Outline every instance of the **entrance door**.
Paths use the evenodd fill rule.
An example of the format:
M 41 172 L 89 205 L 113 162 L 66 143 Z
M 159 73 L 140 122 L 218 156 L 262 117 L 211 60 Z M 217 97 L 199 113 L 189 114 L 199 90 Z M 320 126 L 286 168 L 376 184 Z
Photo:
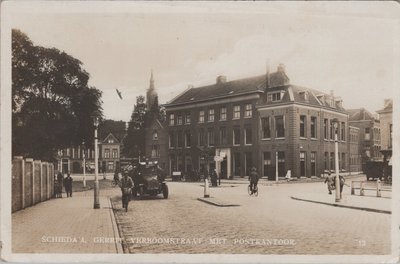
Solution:
M 226 179 L 227 177 L 227 157 L 225 157 L 221 162 L 221 176 L 219 176 L 223 179 Z
M 68 168 L 68 159 L 63 159 L 62 162 L 62 173 L 69 173 Z
M 306 175 L 306 163 L 305 152 L 300 152 L 300 175 L 301 177 L 305 177 Z

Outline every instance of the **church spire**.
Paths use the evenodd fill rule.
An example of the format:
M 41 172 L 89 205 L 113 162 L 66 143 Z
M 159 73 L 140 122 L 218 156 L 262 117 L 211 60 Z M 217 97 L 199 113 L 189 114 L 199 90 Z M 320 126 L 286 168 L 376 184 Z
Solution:
M 147 109 L 149 112 L 154 103 L 156 96 L 157 98 L 157 93 L 155 89 L 154 82 L 153 69 L 151 69 L 150 84 L 146 94 L 146 103 Z
M 151 69 L 151 73 L 150 82 L 149 90 L 154 90 L 155 89 L 154 86 L 153 69 Z

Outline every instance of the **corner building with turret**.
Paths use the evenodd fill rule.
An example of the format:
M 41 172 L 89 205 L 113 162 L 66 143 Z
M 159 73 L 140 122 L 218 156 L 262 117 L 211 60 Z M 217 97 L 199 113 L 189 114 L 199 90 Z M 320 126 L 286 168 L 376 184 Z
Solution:
M 260 175 L 274 181 L 277 175 L 283 178 L 290 169 L 291 177 L 319 177 L 326 171 L 334 171 L 335 167 L 335 126 L 337 130 L 339 153 L 339 169 L 347 172 L 351 169 L 349 159 L 349 135 L 348 114 L 342 106 L 342 101 L 332 93 L 328 94 L 313 89 L 292 85 L 284 67 L 281 63 L 275 72 L 229 82 L 225 76 L 218 76 L 215 84 L 196 88 L 191 87 L 166 104 L 168 143 L 168 164 L 171 176 L 174 171 L 189 173 L 193 170 L 204 171 L 216 168 L 223 178 L 234 178 L 248 176 L 251 168 L 256 167 Z

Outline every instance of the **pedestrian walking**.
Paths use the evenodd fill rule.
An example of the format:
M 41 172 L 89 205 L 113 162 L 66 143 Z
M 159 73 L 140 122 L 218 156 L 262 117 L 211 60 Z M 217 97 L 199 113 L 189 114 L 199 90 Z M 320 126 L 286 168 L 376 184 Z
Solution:
M 213 187 L 216 187 L 217 185 L 217 174 L 216 169 L 214 169 L 211 174 L 211 182 Z
M 67 197 L 72 197 L 72 183 L 73 179 L 71 177 L 69 173 L 68 172 L 67 176 L 64 181 L 65 190 L 67 194 Z
M 259 176 L 257 172 L 257 169 L 254 167 L 252 167 L 251 172 L 249 176 L 250 186 L 251 194 L 252 194 L 257 190 L 257 186 L 259 178 Z
M 221 172 L 219 175 L 217 172 L 218 184 L 219 185 L 221 185 Z
M 333 177 L 332 177 L 330 172 L 328 172 L 328 176 L 326 176 L 324 183 L 325 184 L 327 184 L 328 192 L 331 196 L 332 193 L 332 190 L 336 189 L 335 188 L 335 181 Z

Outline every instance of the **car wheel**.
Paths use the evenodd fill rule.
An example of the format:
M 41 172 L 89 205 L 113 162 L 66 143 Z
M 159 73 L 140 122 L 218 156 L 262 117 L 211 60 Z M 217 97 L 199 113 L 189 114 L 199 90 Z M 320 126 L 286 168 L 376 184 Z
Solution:
M 167 185 L 163 185 L 163 195 L 164 199 L 167 199 L 169 194 L 168 186 Z

